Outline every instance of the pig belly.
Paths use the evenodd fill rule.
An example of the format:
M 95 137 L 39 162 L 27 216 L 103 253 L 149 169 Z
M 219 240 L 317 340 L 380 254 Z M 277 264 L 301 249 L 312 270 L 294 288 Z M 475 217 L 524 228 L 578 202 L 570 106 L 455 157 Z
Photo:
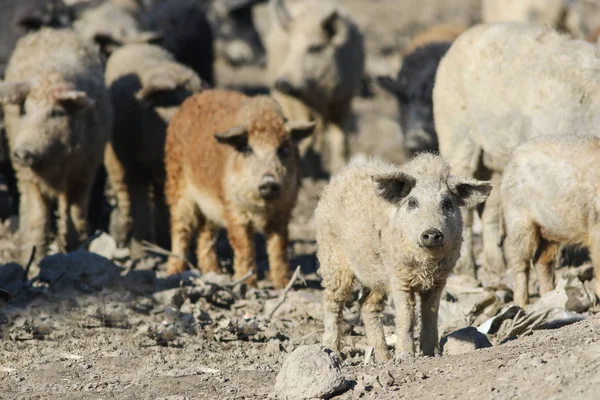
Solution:
M 225 226 L 225 221 L 224 216 L 225 214 L 223 205 L 219 198 L 213 194 L 205 190 L 198 188 L 191 184 L 188 184 L 188 192 L 190 196 L 196 203 L 202 215 L 215 224 L 221 226 Z

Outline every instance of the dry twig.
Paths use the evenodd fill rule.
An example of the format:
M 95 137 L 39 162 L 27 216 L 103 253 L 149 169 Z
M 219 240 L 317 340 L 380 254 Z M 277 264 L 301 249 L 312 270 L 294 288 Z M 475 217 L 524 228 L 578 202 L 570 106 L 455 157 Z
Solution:
M 228 287 L 233 288 L 238 285 L 242 283 L 254 275 L 254 269 L 250 269 L 245 275 L 238 279 L 232 282 L 231 284 L 227 285 Z
M 296 269 L 289 282 L 282 293 L 279 297 L 279 301 L 271 311 L 267 317 L 270 320 L 273 316 L 277 310 L 285 301 L 288 293 L 297 279 L 299 277 L 301 269 L 299 265 Z
M 199 269 L 194 266 L 188 259 L 178 254 L 174 253 L 159 246 L 145 240 L 141 242 L 144 250 L 152 253 L 160 255 L 164 255 L 177 258 L 185 262 L 191 271 L 192 270 L 199 271 Z
M 36 251 L 36 246 L 33 246 L 32 249 L 28 262 L 25 268 L 25 270 L 22 281 L 23 283 L 27 281 L 27 276 L 28 278 L 29 271 L 33 263 L 35 257 Z

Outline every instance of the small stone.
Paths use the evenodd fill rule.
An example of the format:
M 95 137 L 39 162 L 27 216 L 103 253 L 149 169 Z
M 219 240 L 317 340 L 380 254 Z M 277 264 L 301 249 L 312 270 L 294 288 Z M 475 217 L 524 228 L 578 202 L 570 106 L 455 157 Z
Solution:
M 89 244 L 88 251 L 94 253 L 103 257 L 107 259 L 111 260 L 115 259 L 115 253 L 117 250 L 117 244 L 114 238 L 107 234 L 103 232 Z
M 166 290 L 154 293 L 152 297 L 158 303 L 164 305 L 172 305 L 178 308 L 182 306 L 184 299 L 180 288 L 175 288 Z
M 15 263 L 9 263 L 4 265 L 0 265 L 0 289 L 6 292 L 10 293 L 10 295 L 15 296 L 19 294 L 23 285 L 24 276 L 25 272 L 23 268 L 19 264 Z
M 265 353 L 270 355 L 279 356 L 283 350 L 283 348 L 281 344 L 281 340 L 275 339 L 267 342 L 267 344 L 265 348 Z
M 156 284 L 156 273 L 151 270 L 131 270 L 125 275 L 124 280 L 124 284 L 127 289 L 135 293 L 150 293 L 154 292 Z
M 281 398 L 294 399 L 328 398 L 347 389 L 347 385 L 342 373 L 339 360 L 333 351 L 321 345 L 312 345 L 299 347 L 287 357 L 276 379 L 275 386 L 275 394 Z
M 377 377 L 377 379 L 381 385 L 381 386 L 386 387 L 394 386 L 395 384 L 395 380 L 394 378 L 388 370 L 383 370 Z
M 466 327 L 451 333 L 442 339 L 440 343 L 442 348 L 443 355 L 455 355 L 469 352 L 483 348 L 492 347 L 492 345 L 485 334 L 483 334 L 474 327 Z

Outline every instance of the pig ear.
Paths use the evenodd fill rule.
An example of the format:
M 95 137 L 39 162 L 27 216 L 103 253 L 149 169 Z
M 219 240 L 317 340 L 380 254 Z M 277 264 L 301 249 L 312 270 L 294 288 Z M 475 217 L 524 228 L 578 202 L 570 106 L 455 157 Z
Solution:
M 380 87 L 386 91 L 396 96 L 400 99 L 404 99 L 405 96 L 404 91 L 404 85 L 398 80 L 388 76 L 377 76 L 377 81 Z
M 55 93 L 55 99 L 69 112 L 75 112 L 87 108 L 95 106 L 95 101 L 88 97 L 87 93 L 83 91 L 73 90 L 63 90 Z
M 235 148 L 240 151 L 246 147 L 248 142 L 248 133 L 246 125 L 237 125 L 223 132 L 214 135 L 215 139 L 220 143 L 229 145 Z
M 287 8 L 284 4 L 284 0 L 272 0 L 272 4 L 271 8 L 272 18 L 273 20 L 277 21 L 282 28 L 287 31 L 291 22 L 292 22 L 292 18 Z
M 25 100 L 30 90 L 30 86 L 29 82 L 0 82 L 0 103 L 13 104 L 22 104 Z
M 153 31 L 146 31 L 140 33 L 136 35 L 134 42 L 137 43 L 158 44 L 162 44 L 161 43 L 164 38 L 164 36 L 161 32 Z
M 376 189 L 378 196 L 392 203 L 399 203 L 402 199 L 408 195 L 416 183 L 416 178 L 398 171 L 393 173 L 375 175 L 371 177 Z
M 317 123 L 313 121 L 307 122 L 294 121 L 290 121 L 285 124 L 286 131 L 291 135 L 293 141 L 296 143 L 300 142 L 301 140 L 310 136 L 314 131 L 316 124 Z
M 118 48 L 124 45 L 124 43 L 108 33 L 98 33 L 94 35 L 94 42 L 99 45 L 100 51 L 104 54 L 108 56 Z
M 32 9 L 25 14 L 20 17 L 17 21 L 17 25 L 23 29 L 28 32 L 33 31 L 39 30 L 46 21 L 41 11 L 37 9 Z
M 491 183 L 487 181 L 483 181 L 467 178 L 454 176 L 450 176 L 447 181 L 447 185 L 449 189 L 457 198 L 460 206 L 468 207 L 471 208 L 485 201 L 489 195 L 492 189 Z
M 321 21 L 321 26 L 331 41 L 332 40 L 337 40 L 342 41 L 342 39 L 345 35 L 346 31 L 345 25 L 342 20 L 340 16 L 338 11 L 334 9 L 324 17 Z
M 177 82 L 170 75 L 166 74 L 162 74 L 160 75 L 155 75 L 150 78 L 148 82 L 143 82 L 143 86 L 134 96 L 139 100 L 150 100 L 152 96 L 160 92 L 163 92 L 173 90 L 177 87 Z

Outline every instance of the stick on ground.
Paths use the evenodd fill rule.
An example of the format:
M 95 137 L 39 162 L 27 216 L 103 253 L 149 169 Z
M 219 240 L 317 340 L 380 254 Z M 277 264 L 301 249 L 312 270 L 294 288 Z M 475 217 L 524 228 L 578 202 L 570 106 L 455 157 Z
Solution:
M 268 316 L 268 319 L 271 319 L 277 310 L 285 301 L 288 293 L 298 278 L 299 277 L 301 268 L 298 266 L 295 271 L 290 280 L 288 284 L 282 293 L 279 297 L 279 301 L 278 302 Z
M 232 288 L 242 283 L 248 279 L 253 275 L 254 275 L 254 269 L 250 269 L 245 275 L 240 278 L 236 280 L 230 284 L 228 286 Z
M 188 259 L 178 254 L 174 253 L 148 241 L 142 241 L 143 249 L 149 252 L 160 255 L 164 255 L 174 257 L 184 261 L 191 271 L 192 270 L 199 271 Z

